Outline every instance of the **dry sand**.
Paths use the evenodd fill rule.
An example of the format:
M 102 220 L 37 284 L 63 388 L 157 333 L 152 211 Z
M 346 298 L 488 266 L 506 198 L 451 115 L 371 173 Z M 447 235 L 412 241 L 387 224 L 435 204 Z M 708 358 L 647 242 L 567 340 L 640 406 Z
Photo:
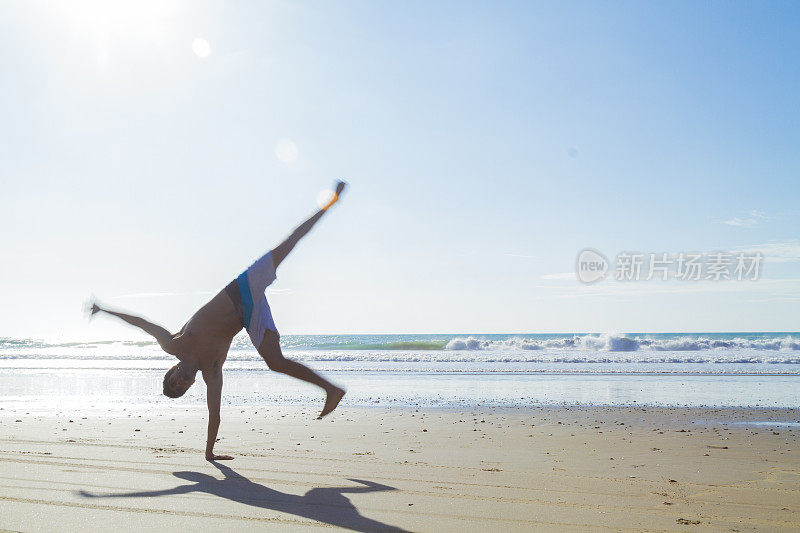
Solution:
M 310 530 L 337 526 L 366 531 L 399 529 L 417 531 L 628 530 L 797 531 L 800 527 L 800 429 L 777 425 L 746 425 L 742 421 L 798 422 L 797 410 L 565 407 L 474 409 L 342 408 L 324 421 L 314 421 L 312 408 L 229 408 L 224 411 L 217 452 L 235 455 L 235 460 L 214 465 L 203 460 L 205 421 L 203 409 L 175 407 L 162 414 L 131 409 L 123 412 L 63 412 L 48 415 L 0 409 L 0 528 L 14 531 L 95 529 L 104 530 L 234 530 L 264 528 Z

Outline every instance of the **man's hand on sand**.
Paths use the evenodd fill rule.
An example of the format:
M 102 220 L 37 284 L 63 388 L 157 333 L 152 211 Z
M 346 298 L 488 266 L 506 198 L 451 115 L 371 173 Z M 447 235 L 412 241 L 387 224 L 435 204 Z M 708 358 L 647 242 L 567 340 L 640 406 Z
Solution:
M 226 455 L 206 454 L 206 460 L 211 462 L 216 461 L 220 461 L 231 460 L 235 459 L 232 456 Z

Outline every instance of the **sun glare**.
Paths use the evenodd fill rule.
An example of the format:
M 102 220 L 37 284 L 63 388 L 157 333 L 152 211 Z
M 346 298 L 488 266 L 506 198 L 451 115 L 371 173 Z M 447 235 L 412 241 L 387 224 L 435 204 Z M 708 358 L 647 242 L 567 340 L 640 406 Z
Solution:
M 67 20 L 74 30 L 95 34 L 99 33 L 110 36 L 121 33 L 126 34 L 147 34 L 152 31 L 154 26 L 160 26 L 163 22 L 176 16 L 181 7 L 181 2 L 174 0 L 142 0 L 135 2 L 110 2 L 103 0 L 78 0 L 71 2 L 62 2 L 50 4 L 56 13 Z
M 299 150 L 296 144 L 291 139 L 282 139 L 277 142 L 275 149 L 275 154 L 278 159 L 284 163 L 289 164 L 294 163 L 298 158 L 299 154 Z
M 113 66 L 118 60 L 130 61 L 134 58 L 160 53 L 180 45 L 176 28 L 180 13 L 184 6 L 183 0 L 143 0 L 133 1 L 75 0 L 67 2 L 49 2 L 39 5 L 41 15 L 57 28 L 67 31 L 71 37 L 66 51 L 78 52 L 77 58 L 85 57 L 87 53 L 96 61 L 96 65 L 103 69 Z

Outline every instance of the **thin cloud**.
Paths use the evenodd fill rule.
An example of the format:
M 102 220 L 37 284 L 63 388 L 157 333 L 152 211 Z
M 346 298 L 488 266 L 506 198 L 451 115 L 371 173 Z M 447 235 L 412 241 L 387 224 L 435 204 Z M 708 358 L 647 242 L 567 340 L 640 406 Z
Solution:
M 754 227 L 758 222 L 754 219 L 750 219 L 732 218 L 734 219 L 724 220 L 720 223 L 727 225 L 737 227 Z
M 181 296 L 212 295 L 213 291 L 200 291 L 198 292 L 185 293 L 165 292 L 158 292 L 136 293 L 111 296 L 110 299 L 124 299 L 147 298 L 172 297 Z
M 756 210 L 753 210 L 748 214 L 746 218 L 739 217 L 735 217 L 731 219 L 720 221 L 723 224 L 735 227 L 754 227 L 760 223 L 772 219 L 769 216 Z
M 752 298 L 800 298 L 800 278 L 776 279 L 762 279 L 752 281 L 676 281 L 639 281 L 619 282 L 611 278 L 594 285 L 536 285 L 537 289 L 559 292 L 541 296 L 557 299 L 586 298 L 594 298 L 598 297 L 614 299 L 656 295 L 694 294 L 722 293 L 748 295 Z
M 547 274 L 540 276 L 540 279 L 549 280 L 576 280 L 576 272 L 563 272 L 559 273 Z
M 800 239 L 780 242 L 771 242 L 744 247 L 739 247 L 734 250 L 749 254 L 753 254 L 760 252 L 764 257 L 764 262 L 775 263 L 800 262 Z
M 750 303 L 773 303 L 788 302 L 792 303 L 796 302 L 800 302 L 800 295 L 796 296 L 779 296 L 768 298 L 754 299 L 746 300 Z

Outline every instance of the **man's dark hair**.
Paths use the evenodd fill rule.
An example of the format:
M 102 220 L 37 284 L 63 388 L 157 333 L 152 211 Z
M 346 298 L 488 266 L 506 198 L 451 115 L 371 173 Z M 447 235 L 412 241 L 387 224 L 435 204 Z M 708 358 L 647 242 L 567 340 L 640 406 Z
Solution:
M 178 366 L 176 365 L 167 371 L 164 377 L 163 386 L 163 394 L 171 398 L 178 398 L 182 396 L 188 389 L 181 391 L 177 391 L 171 388 L 170 382 L 172 377 L 178 370 Z

